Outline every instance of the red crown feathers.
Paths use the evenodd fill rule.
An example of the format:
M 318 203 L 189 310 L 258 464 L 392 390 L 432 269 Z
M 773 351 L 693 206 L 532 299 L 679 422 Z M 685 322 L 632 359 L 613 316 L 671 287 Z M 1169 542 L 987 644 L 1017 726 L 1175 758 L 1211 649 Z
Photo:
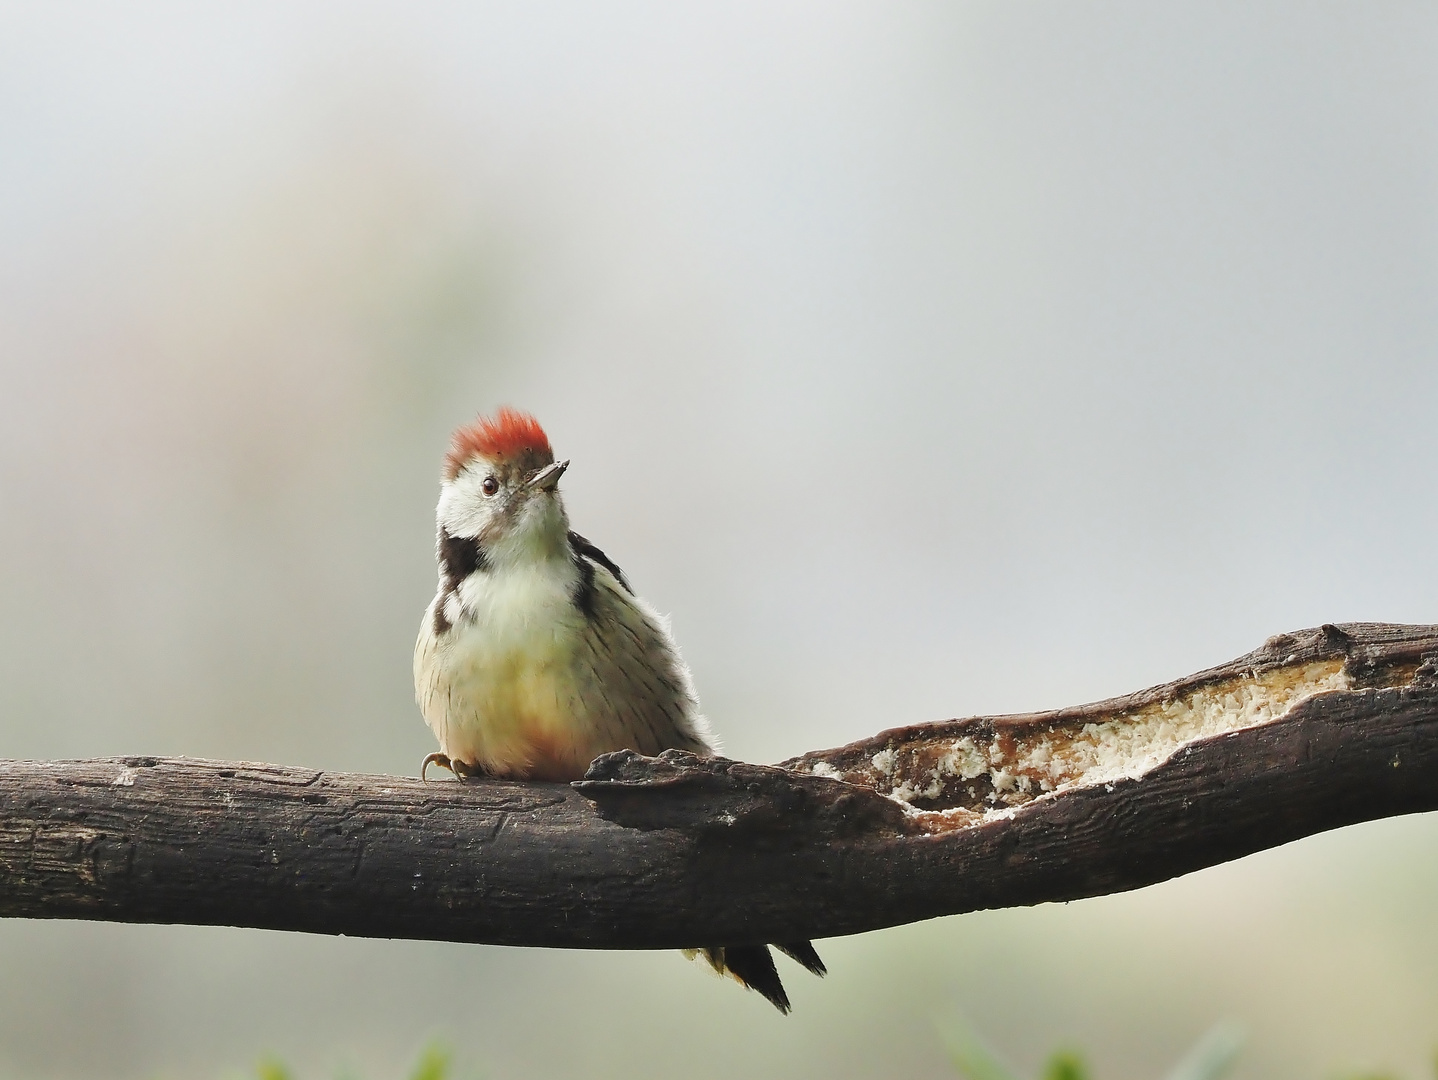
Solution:
M 552 459 L 552 451 L 546 434 L 533 416 L 507 407 L 501 407 L 492 418 L 480 416 L 472 425 L 461 427 L 454 432 L 450 448 L 445 458 L 444 478 L 452 480 L 466 463 L 477 456 L 491 459 L 514 457 L 526 451 L 532 451 Z

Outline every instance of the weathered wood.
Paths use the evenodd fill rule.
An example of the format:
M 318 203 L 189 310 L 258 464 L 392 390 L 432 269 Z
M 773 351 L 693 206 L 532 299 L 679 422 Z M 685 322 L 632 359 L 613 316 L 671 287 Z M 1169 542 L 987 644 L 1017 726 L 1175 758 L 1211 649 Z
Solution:
M 249 926 L 337 934 L 566 947 L 647 948 L 756 943 L 834 936 L 970 910 L 1077 898 L 1139 887 L 1320 831 L 1373 818 L 1438 809 L 1438 628 L 1356 624 L 1283 635 L 1230 664 L 1113 701 L 1043 714 L 962 720 L 896 729 L 858 743 L 768 767 L 673 753 L 650 760 L 628 752 L 602 757 L 575 786 L 484 780 L 463 785 L 190 759 L 134 758 L 0 763 L 0 916 Z

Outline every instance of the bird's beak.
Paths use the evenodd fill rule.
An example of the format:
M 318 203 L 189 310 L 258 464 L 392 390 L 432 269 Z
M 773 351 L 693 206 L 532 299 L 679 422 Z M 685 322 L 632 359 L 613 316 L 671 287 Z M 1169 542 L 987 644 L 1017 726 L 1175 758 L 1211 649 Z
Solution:
M 564 461 L 552 463 L 541 470 L 528 480 L 526 487 L 537 490 L 553 490 L 570 463 L 568 459 Z

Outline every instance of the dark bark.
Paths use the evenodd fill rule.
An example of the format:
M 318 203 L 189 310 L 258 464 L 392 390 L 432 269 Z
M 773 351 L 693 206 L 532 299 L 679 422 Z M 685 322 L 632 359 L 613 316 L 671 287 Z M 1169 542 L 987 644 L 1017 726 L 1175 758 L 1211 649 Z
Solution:
M 773 942 L 833 936 L 978 909 L 1071 899 L 1136 888 L 1341 825 L 1438 808 L 1438 628 L 1363 624 L 1280 635 L 1251 655 L 1183 680 L 1107 702 L 1044 714 L 962 720 L 896 729 L 857 744 L 767 767 L 671 752 L 652 760 L 627 752 L 601 758 L 575 786 L 483 780 L 460 784 L 187 759 L 139 758 L 0 763 L 0 915 L 251 926 L 339 934 L 565 947 L 646 948 Z

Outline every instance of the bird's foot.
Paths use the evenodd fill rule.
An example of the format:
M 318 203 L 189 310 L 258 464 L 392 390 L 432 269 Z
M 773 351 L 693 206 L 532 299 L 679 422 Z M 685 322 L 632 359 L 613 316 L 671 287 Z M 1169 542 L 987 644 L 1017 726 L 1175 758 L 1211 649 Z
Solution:
M 463 782 L 463 777 L 449 756 L 441 752 L 437 752 L 427 755 L 423 760 L 421 770 L 421 782 L 427 782 L 427 768 L 433 763 L 453 773 L 457 780 Z
M 437 765 L 451 772 L 459 783 L 464 783 L 467 777 L 481 776 L 485 775 L 485 770 L 480 766 L 469 764 L 456 758 L 452 758 L 441 752 L 437 752 L 427 755 L 423 760 L 421 770 L 421 780 L 427 782 L 426 770 L 432 764 Z

